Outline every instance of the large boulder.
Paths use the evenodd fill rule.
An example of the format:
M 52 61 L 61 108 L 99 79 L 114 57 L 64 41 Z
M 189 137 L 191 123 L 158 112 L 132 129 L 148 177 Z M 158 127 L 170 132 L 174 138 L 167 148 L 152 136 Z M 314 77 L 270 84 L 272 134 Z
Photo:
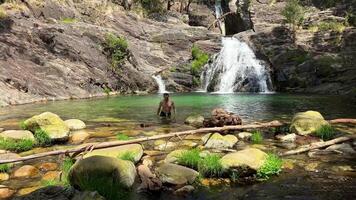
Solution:
M 130 156 L 132 156 L 134 160 L 134 162 L 138 162 L 141 158 L 143 154 L 143 149 L 141 145 L 139 144 L 128 144 L 130 145 L 126 145 L 108 148 L 95 150 L 91 152 L 84 155 L 84 158 L 86 158 L 94 156 L 104 156 L 109 157 L 118 158 L 124 155 L 125 154 L 130 154 Z
M 205 119 L 203 123 L 204 127 L 221 127 L 227 125 L 241 125 L 242 123 L 242 122 L 241 118 L 233 113 L 227 111 L 221 108 L 217 108 L 213 110 L 211 114 L 211 118 L 207 119 Z
M 168 163 L 164 163 L 157 168 L 157 172 L 160 179 L 163 183 L 168 183 L 177 185 L 181 185 L 189 183 L 193 183 L 199 174 L 198 172 L 192 169 L 182 166 L 174 164 Z
M 206 145 L 203 145 L 207 148 L 222 149 L 227 148 L 231 148 L 236 144 L 238 140 L 236 136 L 232 135 L 228 135 L 222 136 L 222 135 L 218 133 L 214 133 L 211 135 L 213 133 L 205 134 L 202 138 L 203 143 Z
M 322 126 L 324 125 L 328 125 L 329 124 L 318 111 L 307 111 L 305 112 L 301 112 L 294 115 L 290 129 L 291 131 L 296 133 L 300 135 L 307 135 L 313 133 Z
M 126 193 L 127 189 L 133 185 L 136 175 L 136 168 L 132 162 L 104 156 L 91 156 L 93 157 L 86 158 L 75 163 L 70 170 L 68 175 L 68 179 L 70 183 L 74 188 L 82 190 L 94 191 L 98 191 L 98 193 L 104 195 L 106 198 L 111 197 L 110 199 L 119 199 L 122 195 Z M 110 194 L 107 193 L 111 190 Z
M 68 126 L 70 130 L 78 130 L 86 128 L 86 124 L 82 121 L 78 119 L 70 119 L 63 122 Z
M 226 169 L 233 168 L 237 168 L 245 166 L 257 171 L 264 163 L 266 161 L 267 155 L 266 153 L 258 149 L 254 148 L 248 148 L 243 150 L 232 153 L 227 154 L 220 159 L 222 166 Z
M 64 141 L 68 139 L 69 134 L 70 130 L 69 128 L 59 116 L 53 113 L 49 112 L 44 112 L 44 113 L 34 116 L 31 118 L 26 120 L 24 123 L 27 129 L 34 133 L 37 129 L 40 129 L 46 132 L 53 142 L 54 141 Z
M 17 140 L 27 139 L 28 140 L 35 141 L 35 139 L 33 135 L 30 131 L 24 130 L 8 130 L 0 133 L 0 138 L 10 139 Z
M 186 118 L 184 123 L 190 125 L 194 127 L 199 128 L 203 126 L 204 117 L 200 115 L 191 115 Z

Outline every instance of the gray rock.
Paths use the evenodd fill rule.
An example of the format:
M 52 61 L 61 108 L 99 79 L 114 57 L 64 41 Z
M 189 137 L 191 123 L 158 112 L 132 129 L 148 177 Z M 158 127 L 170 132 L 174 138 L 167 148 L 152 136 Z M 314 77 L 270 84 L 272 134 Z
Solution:
M 199 128 L 203 126 L 204 118 L 203 116 L 199 115 L 193 115 L 189 116 L 186 118 L 184 123 L 188 125 L 195 126 L 193 127 Z
M 78 130 L 86 128 L 86 124 L 82 121 L 78 119 L 70 119 L 63 122 L 68 126 L 70 130 Z
M 252 135 L 252 133 L 248 132 L 240 132 L 239 134 L 238 132 L 238 137 L 239 139 L 248 140 Z
M 178 189 L 173 193 L 176 195 L 180 195 L 184 196 L 190 194 L 188 193 L 192 193 L 195 189 L 194 186 L 190 185 L 185 185 L 187 186 L 184 186 Z
M 35 141 L 35 138 L 31 132 L 26 130 L 7 130 L 0 133 L 0 137 L 7 139 L 20 140 L 25 139 L 33 141 Z
M 335 144 L 326 148 L 325 150 L 328 151 L 333 151 L 341 153 L 350 154 L 355 154 L 356 152 L 352 147 L 350 144 L 346 143 L 341 143 L 343 144 Z
M 182 166 L 174 164 L 166 163 L 164 163 L 159 166 L 156 171 L 157 172 L 160 179 L 163 183 L 168 183 L 177 185 L 181 185 L 189 183 L 193 183 L 199 174 L 198 172 L 192 169 Z
M 211 135 L 213 133 L 205 134 L 202 138 L 203 143 L 206 145 L 203 145 L 207 148 L 221 149 L 228 148 L 232 148 L 238 141 L 237 137 L 233 135 L 228 135 L 222 136 L 222 135 L 218 133 L 214 133 L 215 134 Z
M 292 133 L 293 134 L 281 135 L 277 135 L 276 137 L 279 141 L 284 142 L 294 142 L 296 140 L 297 136 L 296 134 Z

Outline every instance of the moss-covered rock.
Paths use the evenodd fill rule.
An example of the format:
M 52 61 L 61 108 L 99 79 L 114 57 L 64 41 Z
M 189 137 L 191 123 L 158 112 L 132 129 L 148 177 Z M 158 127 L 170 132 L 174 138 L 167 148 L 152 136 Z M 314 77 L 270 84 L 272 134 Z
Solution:
M 86 158 L 75 163 L 70 170 L 68 175 L 68 179 L 70 183 L 73 187 L 81 190 L 96 191 L 103 196 L 108 199 L 119 199 L 123 197 L 127 190 L 129 188 L 133 185 L 136 175 L 136 168 L 132 162 L 104 156 L 91 156 L 93 157 Z
M 191 125 L 192 126 L 198 128 L 203 126 L 204 117 L 200 115 L 190 115 L 192 116 L 188 116 L 185 120 L 185 124 Z
M 21 140 L 25 139 L 33 141 L 35 141 L 35 139 L 33 135 L 30 131 L 24 130 L 8 130 L 0 133 L 0 137 L 7 139 L 17 140 Z
M 66 141 L 68 138 L 70 130 L 69 128 L 59 116 L 53 113 L 49 112 L 45 112 L 41 114 L 33 116 L 32 118 L 27 119 L 24 123 L 25 128 L 30 131 L 34 133 L 36 130 L 40 129 L 46 132 L 53 142 L 54 141 Z
M 82 121 L 78 119 L 70 119 L 63 122 L 68 126 L 70 130 L 78 130 L 86 128 L 86 124 Z
M 313 133 L 318 129 L 324 125 L 328 125 L 328 123 L 319 112 L 315 111 L 308 111 L 304 112 L 301 112 L 294 115 L 290 129 L 291 131 L 296 133 L 300 135 L 307 135 Z
M 124 155 L 125 154 L 130 154 L 135 162 L 138 162 L 141 158 L 143 154 L 143 149 L 141 145 L 139 144 L 128 144 L 130 145 L 126 145 L 108 148 L 95 150 L 83 156 L 86 158 L 94 156 L 105 156 L 109 157 L 118 158 Z
M 192 169 L 182 166 L 174 164 L 168 163 L 164 163 L 157 168 L 157 172 L 161 181 L 164 183 L 168 183 L 177 185 L 181 185 L 189 183 L 193 183 L 199 174 L 198 172 Z
M 210 133 L 205 135 L 202 137 L 203 144 L 204 143 L 206 148 L 213 148 L 217 149 L 230 148 L 234 146 L 237 142 L 238 140 L 236 136 L 232 135 L 228 135 L 222 136 L 222 135 L 218 133 L 214 133 L 215 134 L 211 135 L 213 133 Z
M 257 171 L 264 163 L 267 157 L 266 153 L 258 149 L 254 148 L 248 148 L 243 150 L 232 153 L 227 154 L 220 159 L 222 166 L 226 169 L 233 168 L 237 168 L 245 166 Z

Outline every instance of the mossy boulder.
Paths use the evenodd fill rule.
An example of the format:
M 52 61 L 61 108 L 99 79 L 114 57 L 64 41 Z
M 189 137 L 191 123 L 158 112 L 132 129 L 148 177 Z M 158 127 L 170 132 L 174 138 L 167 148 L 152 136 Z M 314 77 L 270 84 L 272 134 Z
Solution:
M 177 161 L 179 156 L 188 151 L 189 150 L 183 149 L 177 149 L 179 150 L 175 150 L 169 153 L 166 157 L 164 161 L 166 163 L 173 163 Z
M 78 119 L 70 119 L 63 122 L 68 126 L 70 130 L 77 130 L 84 129 L 86 128 L 86 124 L 82 121 Z
M 168 183 L 177 185 L 181 185 L 189 183 L 192 184 L 199 174 L 198 172 L 192 169 L 182 166 L 174 164 L 169 163 L 165 163 L 163 164 L 162 164 L 157 168 L 157 172 L 160 179 L 163 183 Z
M 69 128 L 59 116 L 53 113 L 49 112 L 45 112 L 39 115 L 36 115 L 24 121 L 24 125 L 26 129 L 31 131 L 31 132 L 35 133 L 36 130 L 40 129 L 46 132 L 53 142 L 54 141 L 65 141 L 68 139 L 70 130 Z
M 211 135 L 213 133 L 210 133 L 205 135 L 202 137 L 203 144 L 204 143 L 206 148 L 212 148 L 219 149 L 230 148 L 234 146 L 237 142 L 238 140 L 236 136 L 232 135 L 228 135 L 222 136 L 222 135 L 218 133 L 214 133 Z
M 267 155 L 266 153 L 258 149 L 254 148 L 248 148 L 243 150 L 232 153 L 227 154 L 221 158 L 220 162 L 225 169 L 233 168 L 237 168 L 246 166 L 252 169 L 257 171 L 264 163 L 266 161 Z
M 129 161 L 122 160 L 111 157 L 101 156 L 91 156 L 93 157 L 86 158 L 75 163 L 69 171 L 68 178 L 70 185 L 77 189 L 91 191 L 96 191 L 107 199 L 126 199 L 127 191 L 133 184 L 136 176 L 136 169 L 133 163 Z
M 26 130 L 8 130 L 0 133 L 0 137 L 5 139 L 20 140 L 25 139 L 33 141 L 35 141 L 35 138 L 31 132 Z
M 190 125 L 194 127 L 199 128 L 203 126 L 204 118 L 203 116 L 199 115 L 191 115 L 186 118 L 184 123 L 188 125 Z
M 95 150 L 91 152 L 84 155 L 84 158 L 86 158 L 94 156 L 104 156 L 109 157 L 118 158 L 125 154 L 130 154 L 130 156 L 132 156 L 134 160 L 134 162 L 138 162 L 141 158 L 143 154 L 143 149 L 141 145 L 139 144 L 128 144 L 130 145 L 126 145 L 108 148 Z
M 316 130 L 317 130 L 324 125 L 328 125 L 329 124 L 318 111 L 307 111 L 305 112 L 301 112 L 294 115 L 290 129 L 291 131 L 296 133 L 300 135 L 308 135 L 316 132 Z

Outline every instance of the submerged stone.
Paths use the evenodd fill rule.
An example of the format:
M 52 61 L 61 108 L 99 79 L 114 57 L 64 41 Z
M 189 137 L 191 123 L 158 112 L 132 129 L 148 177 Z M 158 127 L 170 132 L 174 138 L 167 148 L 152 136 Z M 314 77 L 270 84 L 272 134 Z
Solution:
M 78 119 L 70 119 L 63 122 L 68 126 L 70 130 L 78 130 L 86 128 L 86 124 L 82 121 Z
M 168 183 L 177 185 L 181 185 L 189 183 L 192 184 L 199 174 L 198 172 L 192 169 L 182 166 L 174 164 L 168 163 L 164 163 L 159 166 L 156 170 L 160 179 L 163 183 Z
M 189 116 L 186 118 L 184 123 L 191 126 L 198 128 L 203 127 L 204 117 L 200 115 L 192 115 L 190 116 Z
M 321 127 L 324 125 L 328 125 L 329 124 L 318 111 L 307 111 L 305 112 L 301 112 L 294 115 L 291 126 L 290 125 L 290 130 L 300 135 L 306 135 L 314 133 Z
M 266 153 L 258 149 L 254 148 L 250 148 L 232 153 L 227 154 L 220 159 L 222 165 L 225 169 L 242 167 L 243 166 L 247 166 L 252 169 L 257 171 L 264 163 L 266 161 L 267 155 Z

